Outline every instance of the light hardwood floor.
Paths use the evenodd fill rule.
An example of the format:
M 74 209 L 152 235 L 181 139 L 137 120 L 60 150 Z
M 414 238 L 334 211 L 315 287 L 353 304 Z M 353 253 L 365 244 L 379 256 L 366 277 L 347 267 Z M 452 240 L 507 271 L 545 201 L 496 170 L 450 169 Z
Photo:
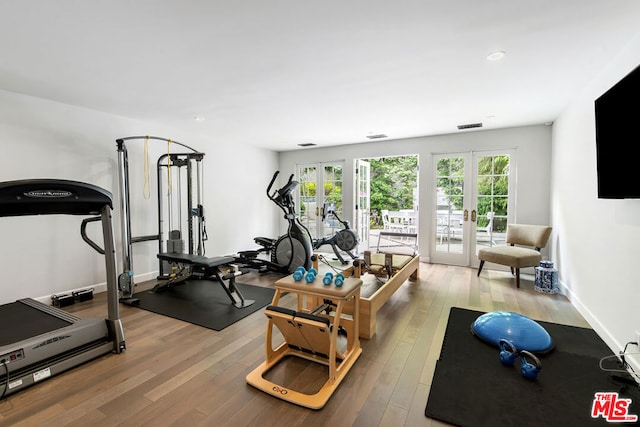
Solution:
M 422 263 L 420 269 L 420 281 L 405 283 L 378 313 L 377 334 L 370 340 L 363 340 L 363 352 L 351 371 L 324 408 L 318 411 L 306 409 L 274 398 L 246 384 L 244 376 L 264 360 L 264 341 L 266 320 L 262 310 L 218 332 L 128 306 L 120 307 L 128 346 L 126 352 L 102 357 L 0 401 L 0 425 L 23 426 L 142 426 L 301 426 L 441 426 L 445 424 L 426 418 L 424 412 L 436 361 L 439 355 L 450 307 L 455 306 L 483 311 L 505 310 L 516 311 L 538 320 L 588 327 L 586 322 L 565 297 L 534 292 L 532 281 L 524 277 L 521 289 L 516 289 L 515 280 L 506 272 L 487 270 L 478 278 L 474 269 Z M 106 311 L 104 295 L 99 293 L 95 299 L 69 307 L 69 311 L 82 317 L 103 316 Z M 250 274 L 243 277 L 243 282 L 270 287 L 280 276 Z M 295 372 L 296 381 L 303 382 L 317 374 L 317 368 L 301 364 Z M 294 297 L 286 296 L 284 302 L 292 306 Z

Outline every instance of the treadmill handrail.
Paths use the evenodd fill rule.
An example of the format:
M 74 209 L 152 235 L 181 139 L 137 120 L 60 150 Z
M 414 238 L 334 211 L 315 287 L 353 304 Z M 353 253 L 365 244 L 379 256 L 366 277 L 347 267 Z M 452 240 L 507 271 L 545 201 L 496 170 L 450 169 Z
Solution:
M 86 218 L 82 220 L 81 227 L 81 233 L 82 239 L 100 254 L 105 255 L 105 250 L 87 236 L 86 231 L 86 227 L 89 222 L 93 222 L 102 221 L 102 217 L 94 217 L 90 218 Z

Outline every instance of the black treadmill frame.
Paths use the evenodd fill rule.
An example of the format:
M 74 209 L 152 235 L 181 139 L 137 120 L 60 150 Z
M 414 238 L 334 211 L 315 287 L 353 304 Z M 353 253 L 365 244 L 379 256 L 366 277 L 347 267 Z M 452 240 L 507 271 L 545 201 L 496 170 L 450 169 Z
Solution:
M 69 322 L 69 326 L 56 329 L 9 344 L 0 346 L 0 366 L 4 366 L 4 372 L 0 370 L 0 398 L 13 393 L 107 353 L 120 353 L 126 349 L 124 333 L 119 311 L 115 248 L 111 213 L 113 206 L 111 193 L 97 186 L 76 181 L 53 179 L 27 179 L 0 183 L 0 217 L 55 214 L 78 215 L 99 215 L 95 217 L 84 219 L 81 228 L 81 236 L 93 249 L 105 256 L 108 310 L 106 319 L 80 319 L 64 311 L 28 298 L 16 302 Z M 104 249 L 87 237 L 85 230 L 87 223 L 101 221 L 104 243 Z M 17 321 L 9 325 L 1 325 L 0 328 L 16 327 Z

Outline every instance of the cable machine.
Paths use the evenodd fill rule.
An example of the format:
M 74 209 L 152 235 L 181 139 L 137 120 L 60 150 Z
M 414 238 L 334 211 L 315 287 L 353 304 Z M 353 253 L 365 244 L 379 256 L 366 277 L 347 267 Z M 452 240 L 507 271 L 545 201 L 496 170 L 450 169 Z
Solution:
M 116 140 L 118 154 L 121 224 L 123 247 L 123 271 L 118 278 L 118 287 L 122 293 L 121 302 L 136 306 L 138 302 L 133 296 L 134 288 L 132 250 L 133 243 L 158 240 L 158 253 L 183 253 L 201 256 L 205 254 L 204 243 L 207 239 L 206 228 L 203 205 L 202 176 L 202 161 L 205 154 L 185 144 L 169 139 L 152 136 L 132 136 Z M 148 141 L 163 141 L 167 143 L 167 153 L 161 155 L 156 162 L 157 174 L 157 203 L 158 215 L 157 234 L 137 236 L 132 236 L 130 210 L 130 189 L 128 156 L 125 140 L 144 140 L 146 156 Z M 165 260 L 159 258 L 159 279 L 169 279 L 172 266 Z M 188 150 L 187 152 L 171 153 L 173 143 Z

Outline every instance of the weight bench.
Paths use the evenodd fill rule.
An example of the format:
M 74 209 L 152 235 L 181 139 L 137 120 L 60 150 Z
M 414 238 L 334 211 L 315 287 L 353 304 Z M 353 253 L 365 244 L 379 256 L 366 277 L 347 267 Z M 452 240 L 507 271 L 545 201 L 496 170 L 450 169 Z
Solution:
M 159 259 L 168 263 L 171 265 L 173 272 L 170 276 L 169 280 L 155 285 L 151 292 L 160 292 L 190 278 L 206 279 L 217 280 L 221 285 L 233 304 L 237 308 L 243 308 L 251 305 L 256 301 L 252 300 L 246 300 L 235 285 L 235 278 L 247 272 L 246 270 L 238 270 L 232 265 L 235 260 L 233 257 L 213 257 L 209 258 L 202 256 L 190 254 L 176 253 L 161 253 L 157 255 Z

